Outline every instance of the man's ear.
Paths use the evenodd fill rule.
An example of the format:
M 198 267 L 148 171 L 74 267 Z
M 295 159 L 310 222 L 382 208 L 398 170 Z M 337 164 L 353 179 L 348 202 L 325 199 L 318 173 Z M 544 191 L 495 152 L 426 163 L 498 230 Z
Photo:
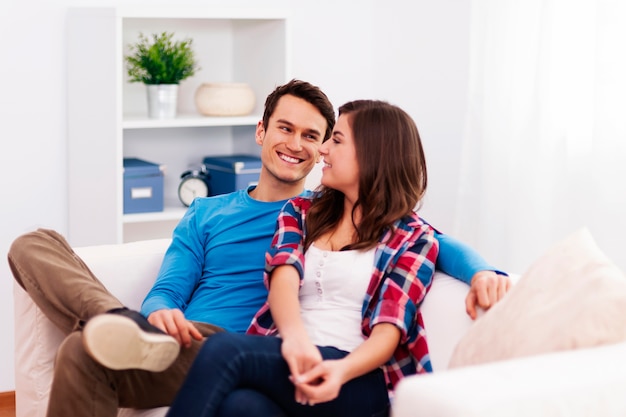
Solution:
M 262 146 L 265 135 L 265 129 L 262 120 L 257 123 L 255 134 L 255 140 L 257 144 Z

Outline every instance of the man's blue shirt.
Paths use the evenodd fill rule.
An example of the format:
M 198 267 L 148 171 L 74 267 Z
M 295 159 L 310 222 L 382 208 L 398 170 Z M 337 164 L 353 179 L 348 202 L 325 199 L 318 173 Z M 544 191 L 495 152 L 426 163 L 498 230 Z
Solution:
M 188 320 L 209 323 L 233 332 L 245 332 L 253 316 L 263 304 L 267 296 L 267 291 L 263 283 L 264 257 L 274 235 L 278 213 L 287 201 L 263 202 L 252 199 L 246 189 L 213 197 L 195 199 L 182 219 L 174 230 L 172 242 L 166 253 L 155 283 L 143 302 L 141 313 L 146 317 L 155 310 L 177 308 L 182 310 Z M 446 235 L 437 234 L 440 246 L 436 268 L 468 283 L 473 275 L 480 270 L 494 270 L 473 249 Z

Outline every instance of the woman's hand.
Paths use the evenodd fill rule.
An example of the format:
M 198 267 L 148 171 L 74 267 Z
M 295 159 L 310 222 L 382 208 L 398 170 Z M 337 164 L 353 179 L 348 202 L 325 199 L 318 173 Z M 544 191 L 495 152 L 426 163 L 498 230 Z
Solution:
M 291 373 L 294 377 L 298 377 L 303 373 L 309 370 L 322 361 L 321 355 L 317 347 L 311 343 L 307 338 L 305 340 L 290 338 L 283 340 L 281 348 L 281 352 L 290 369 Z
M 299 378 L 292 378 L 297 390 L 305 396 L 306 400 L 305 404 L 312 405 L 333 400 L 338 396 L 342 386 L 347 380 L 347 374 L 345 360 L 326 360 L 321 362 L 313 368 L 306 372 L 301 374 Z
M 302 374 L 297 378 L 291 378 L 298 392 L 305 396 L 309 405 L 330 401 L 337 397 L 343 384 L 350 380 L 365 374 L 379 367 L 389 360 L 398 345 L 402 332 L 392 323 L 381 323 L 374 326 L 370 335 L 364 342 L 344 358 L 336 360 L 324 360 L 311 369 Z
M 308 337 L 304 338 L 290 338 L 284 339 L 281 348 L 282 355 L 289 367 L 291 374 L 290 378 L 292 382 L 302 379 L 302 374 L 310 370 L 322 362 L 322 358 L 318 348 L 309 341 Z M 307 404 L 308 398 L 296 383 L 295 401 L 301 404 Z

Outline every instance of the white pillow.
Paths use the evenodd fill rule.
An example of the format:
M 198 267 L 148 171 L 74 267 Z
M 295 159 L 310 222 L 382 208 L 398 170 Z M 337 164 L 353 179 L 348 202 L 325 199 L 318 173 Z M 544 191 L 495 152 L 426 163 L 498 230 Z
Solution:
M 626 276 L 600 250 L 587 229 L 582 229 L 555 245 L 535 262 L 503 299 L 477 320 L 456 346 L 449 364 L 450 368 L 477 364 L 550 352 L 601 345 L 626 340 Z

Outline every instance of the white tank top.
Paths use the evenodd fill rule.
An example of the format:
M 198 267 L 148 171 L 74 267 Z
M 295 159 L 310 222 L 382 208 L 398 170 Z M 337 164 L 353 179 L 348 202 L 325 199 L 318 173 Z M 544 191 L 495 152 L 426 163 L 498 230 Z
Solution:
M 332 346 L 349 352 L 362 343 L 365 337 L 361 334 L 362 308 L 365 296 L 373 271 L 375 249 L 364 251 L 351 250 L 345 251 L 334 251 L 320 250 L 311 244 L 305 255 L 305 266 L 303 283 L 299 293 L 299 299 L 301 307 L 301 316 L 308 334 L 314 344 L 320 346 Z

